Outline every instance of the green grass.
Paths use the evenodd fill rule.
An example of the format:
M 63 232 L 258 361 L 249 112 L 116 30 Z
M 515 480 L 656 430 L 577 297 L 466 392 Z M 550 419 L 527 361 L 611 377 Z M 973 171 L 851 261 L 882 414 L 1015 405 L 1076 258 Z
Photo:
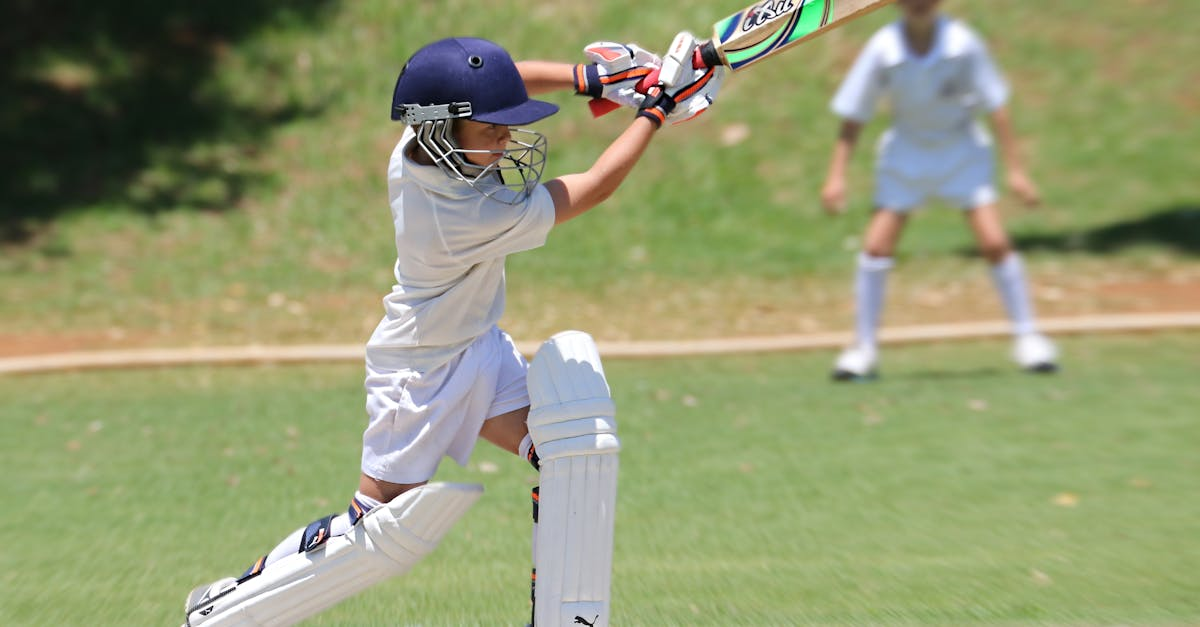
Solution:
M 1066 370 L 1057 377 L 1034 377 L 1012 371 L 1000 342 L 897 348 L 885 352 L 885 377 L 874 385 L 834 385 L 824 380 L 831 355 L 818 353 L 605 364 L 617 400 L 623 443 L 615 557 L 613 625 L 915 624 L 1194 624 L 1200 621 L 1200 473 L 1197 375 L 1200 334 L 1064 340 Z M 1 378 L 0 501 L 0 530 L 8 540 L 0 556 L 0 624 L 172 624 L 186 592 L 199 582 L 237 571 L 294 527 L 341 507 L 354 484 L 363 422 L 360 367 L 312 366 L 279 368 L 179 369 Z M 489 491 L 439 548 L 408 577 L 389 582 L 325 614 L 313 624 L 519 624 L 527 612 L 528 490 L 535 475 L 521 462 L 482 443 L 468 469 L 444 464 L 440 479 L 485 482 Z
M 36 227 L 32 241 L 0 248 L 0 280 L 6 286 L 0 316 L 8 333 L 91 337 L 115 343 L 152 344 L 360 339 L 379 317 L 378 299 L 391 285 L 392 246 L 382 171 L 399 130 L 385 116 L 397 68 L 417 46 L 437 37 L 461 34 L 485 35 L 502 42 L 519 58 L 579 59 L 582 45 L 601 37 L 660 47 L 682 26 L 699 32 L 735 7 L 724 1 L 704 0 L 689 7 L 687 21 L 673 8 L 624 3 L 436 3 L 352 2 L 305 9 L 304 18 L 276 17 L 225 41 L 195 88 L 199 104 L 225 103 L 236 112 L 220 119 L 232 126 L 245 108 L 265 129 L 159 148 L 127 188 L 96 199 L 66 197 L 59 219 Z M 699 121 L 664 133 L 625 186 L 605 207 L 556 231 L 545 248 L 510 260 L 510 329 L 519 336 L 539 337 L 565 326 L 583 326 L 603 336 L 677 337 L 798 328 L 800 311 L 818 328 L 841 328 L 849 296 L 845 285 L 870 194 L 870 146 L 883 124 L 871 125 L 853 168 L 852 215 L 834 222 L 822 216 L 815 202 L 837 123 L 826 107 L 831 93 L 867 36 L 895 13 L 890 8 L 730 80 L 715 109 Z M 1200 56 L 1189 3 L 1070 0 L 1048 9 L 1035 3 L 946 3 L 985 34 L 1015 86 L 1015 115 L 1033 173 L 1043 188 L 1047 205 L 1040 212 L 1008 212 L 1012 231 L 1029 250 L 1029 266 L 1037 282 L 1096 293 L 1112 282 L 1167 278 L 1178 283 L 1200 283 L 1195 222 L 1199 92 L 1188 60 Z M 917 288 L 987 290 L 986 274 L 962 259 L 970 238 L 953 211 L 922 215 L 902 246 L 907 273 Z M 561 114 L 538 126 L 551 140 L 550 176 L 586 168 L 628 121 L 627 114 L 591 121 L 581 99 L 560 93 Z M 1103 306 L 1072 300 L 1042 303 L 1043 311 L 1072 313 Z M 729 127 L 745 124 L 750 138 L 727 147 L 721 139 Z M 200 164 L 196 180 L 172 175 L 179 162 Z M 55 76 L 53 55 L 27 71 Z M 87 74 L 85 54 L 65 66 Z

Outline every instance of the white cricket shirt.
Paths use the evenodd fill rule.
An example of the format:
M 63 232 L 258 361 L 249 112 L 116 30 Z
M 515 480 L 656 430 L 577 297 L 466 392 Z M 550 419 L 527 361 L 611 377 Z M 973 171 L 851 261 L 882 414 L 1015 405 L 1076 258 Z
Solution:
M 865 123 L 872 118 L 879 100 L 885 96 L 891 100 L 894 132 L 902 138 L 923 145 L 937 145 L 957 140 L 973 130 L 978 111 L 992 111 L 1005 104 L 1010 90 L 993 62 L 982 39 L 962 22 L 941 16 L 937 22 L 933 43 L 926 55 L 918 56 L 906 44 L 901 21 L 882 27 L 867 43 L 830 104 L 833 112 L 844 118 Z
M 415 136 L 408 128 L 392 153 L 388 170 L 388 189 L 396 243 L 395 284 L 383 301 L 385 314 L 367 343 L 367 359 L 373 366 L 390 369 L 410 368 L 425 372 L 447 362 L 499 321 L 505 307 L 505 255 L 543 246 L 555 219 L 554 204 L 547 189 L 539 184 L 522 204 L 510 205 L 484 196 L 465 182 L 450 179 L 437 166 L 422 166 L 407 158 L 406 149 Z

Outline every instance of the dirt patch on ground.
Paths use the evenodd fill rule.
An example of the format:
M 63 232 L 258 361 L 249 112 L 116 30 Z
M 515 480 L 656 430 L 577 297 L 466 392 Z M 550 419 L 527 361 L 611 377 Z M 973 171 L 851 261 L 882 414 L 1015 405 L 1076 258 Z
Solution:
M 93 350 L 128 349 L 147 347 L 155 344 L 147 336 L 132 337 L 120 334 L 98 333 L 67 333 L 45 334 L 30 333 L 16 334 L 0 333 L 0 357 L 7 357 Z
M 519 294 L 510 295 L 510 313 L 501 324 L 518 340 L 536 340 L 568 327 L 585 329 L 599 339 L 611 341 L 680 340 L 847 331 L 852 326 L 853 304 L 847 287 L 840 284 L 817 286 L 798 281 L 779 285 L 754 283 L 731 288 L 739 296 L 731 299 L 729 290 L 653 292 L 653 298 L 635 297 L 648 286 L 632 286 L 629 293 L 567 296 L 555 303 L 533 302 Z M 303 333 L 279 324 L 279 319 L 266 316 L 256 324 L 253 317 L 239 317 L 240 323 L 209 329 L 182 326 L 173 330 L 128 330 L 0 333 L 0 358 L 94 350 L 259 344 L 284 345 L 313 342 L 363 342 L 378 315 L 368 310 L 347 317 L 345 303 L 330 302 L 330 312 L 311 311 L 325 321 L 347 320 L 343 327 L 320 324 L 321 333 Z M 1101 314 L 1200 311 L 1200 278 L 1130 280 L 1126 277 L 1055 282 L 1049 277 L 1036 277 L 1032 294 L 1040 317 L 1084 316 Z M 988 280 L 934 282 L 908 279 L 900 274 L 891 286 L 884 326 L 961 323 L 1003 319 L 1003 312 Z
M 1100 296 L 1112 307 L 1122 307 L 1130 310 L 1143 311 L 1200 311 L 1200 283 L 1159 281 L 1144 281 L 1104 285 Z

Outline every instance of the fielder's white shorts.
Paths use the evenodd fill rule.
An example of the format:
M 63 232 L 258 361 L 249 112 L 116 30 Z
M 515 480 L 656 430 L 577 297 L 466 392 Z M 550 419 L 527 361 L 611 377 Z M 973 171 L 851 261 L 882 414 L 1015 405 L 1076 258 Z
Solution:
M 526 384 L 527 363 L 507 333 L 494 326 L 446 364 L 425 372 L 410 369 L 390 370 L 368 363 L 366 381 L 368 424 L 363 436 L 362 472 L 374 478 L 395 483 L 418 483 L 432 479 L 443 456 L 449 456 L 461 465 L 466 466 L 485 420 L 530 405 Z
M 994 182 L 994 157 L 990 138 L 979 128 L 957 139 L 933 145 L 921 145 L 892 130 L 886 131 L 879 140 L 876 173 L 875 207 L 905 213 L 936 200 L 967 210 L 995 202 L 997 198 Z

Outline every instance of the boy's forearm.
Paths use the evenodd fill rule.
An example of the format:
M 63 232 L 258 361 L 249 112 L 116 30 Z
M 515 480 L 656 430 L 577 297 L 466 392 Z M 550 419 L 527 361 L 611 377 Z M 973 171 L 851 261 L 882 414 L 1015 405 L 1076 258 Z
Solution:
M 1008 171 L 1023 171 L 1024 167 L 1022 158 L 1018 148 L 1010 117 L 1006 107 L 1000 107 L 992 112 L 990 117 L 993 133 L 996 137 L 1004 164 Z
M 830 176 L 843 176 L 856 145 L 862 128 L 862 123 L 849 120 L 844 120 L 840 128 L 838 137 L 836 141 L 830 163 Z
M 575 87 L 574 64 L 546 61 L 533 60 L 517 62 L 516 66 L 530 95 L 536 95 L 544 93 L 569 89 L 573 91 Z
M 590 169 L 585 172 L 563 176 L 548 182 L 546 186 L 555 202 L 556 210 L 556 224 L 560 224 L 583 213 L 607 199 L 622 183 L 641 157 L 656 132 L 657 128 L 648 118 L 638 117 L 601 155 Z

